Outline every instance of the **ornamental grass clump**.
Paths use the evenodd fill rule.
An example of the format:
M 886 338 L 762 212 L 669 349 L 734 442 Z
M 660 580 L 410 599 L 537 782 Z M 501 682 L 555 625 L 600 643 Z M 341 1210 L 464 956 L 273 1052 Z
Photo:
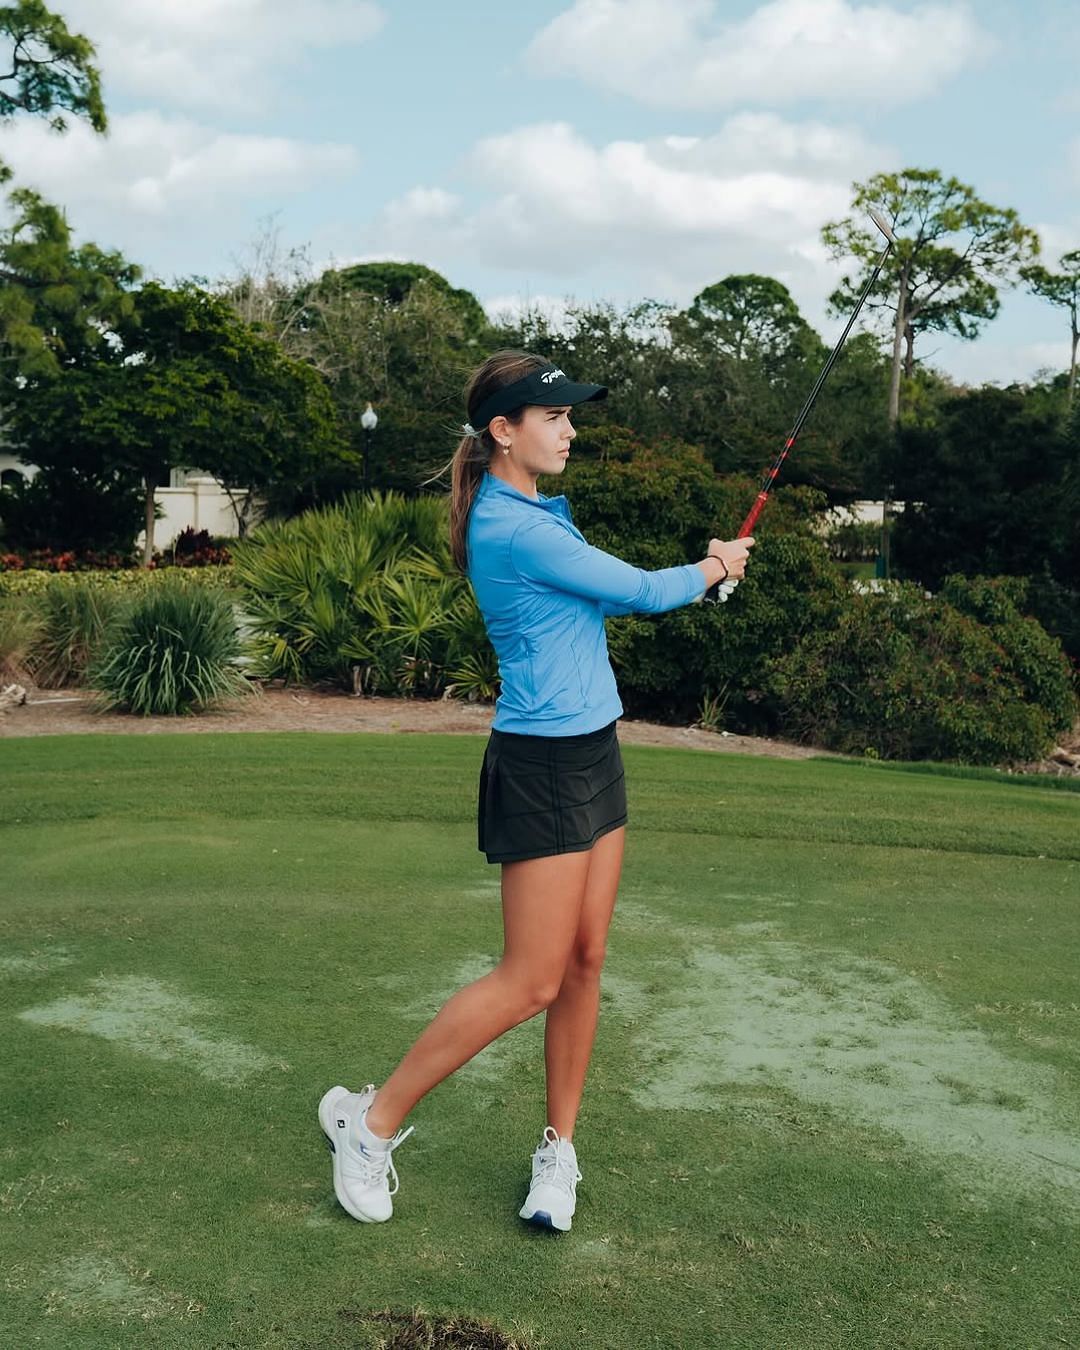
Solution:
M 167 581 L 130 599 L 99 655 L 87 672 L 87 683 L 97 691 L 99 707 L 147 715 L 193 714 L 219 701 L 248 694 L 252 688 L 235 664 L 242 650 L 231 603 L 226 593 L 214 588 L 196 588 Z
M 0 687 L 9 680 L 28 684 L 30 678 L 27 666 L 27 656 L 40 629 L 40 618 L 22 597 L 7 597 L 0 595 Z
M 82 682 L 88 666 L 103 644 L 107 633 L 121 607 L 121 594 L 117 591 L 103 588 L 88 576 L 79 575 L 68 577 L 51 577 L 32 600 L 39 621 L 37 633 L 28 651 L 27 664 L 37 686 L 46 689 L 57 689 Z

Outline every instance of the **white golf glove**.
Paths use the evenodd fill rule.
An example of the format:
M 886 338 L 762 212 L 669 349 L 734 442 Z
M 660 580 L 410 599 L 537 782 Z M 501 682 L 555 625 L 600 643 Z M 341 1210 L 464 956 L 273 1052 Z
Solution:
M 738 584 L 738 579 L 733 579 L 717 584 L 717 593 L 714 603 L 722 603 L 726 602 Z M 704 602 L 705 592 L 698 599 L 698 603 Z

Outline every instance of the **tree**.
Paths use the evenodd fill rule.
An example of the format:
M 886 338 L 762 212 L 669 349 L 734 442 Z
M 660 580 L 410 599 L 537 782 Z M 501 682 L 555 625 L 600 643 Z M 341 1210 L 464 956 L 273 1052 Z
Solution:
M 106 253 L 89 244 L 73 253 L 68 228 L 60 211 L 44 202 L 36 193 L 23 190 L 9 196 L 15 219 L 0 234 L 0 358 L 13 359 L 17 369 L 54 369 L 65 331 L 108 311 L 118 288 L 133 278 L 133 270 L 115 254 Z M 65 112 L 84 118 L 98 133 L 105 133 L 107 122 L 93 45 L 87 38 L 69 32 L 62 18 L 48 10 L 42 0 L 20 0 L 0 8 L 0 70 L 0 124 L 22 113 L 49 118 L 53 130 L 66 130 Z M 0 161 L 0 183 L 10 180 L 11 170 Z
M 66 129 L 65 110 L 86 119 L 97 133 L 106 131 L 107 121 L 101 92 L 100 75 L 93 61 L 96 49 L 87 38 L 69 32 L 62 18 L 48 10 L 42 0 L 17 0 L 14 4 L 0 7 L 0 47 L 10 47 L 3 65 L 7 73 L 0 74 L 0 120 L 8 119 L 22 112 L 49 117 L 54 130 Z M 11 172 L 0 165 L 0 177 L 7 179 Z
M 135 308 L 117 323 L 110 340 L 56 372 L 25 381 L 12 398 L 11 432 L 24 457 L 48 469 L 141 483 L 145 507 L 145 564 L 153 553 L 154 492 L 173 468 L 199 466 L 231 485 L 242 484 L 252 492 L 283 479 L 302 481 L 339 448 L 332 402 L 320 375 L 286 356 L 274 342 L 241 324 L 225 301 L 189 284 L 172 290 L 151 282 L 134 295 Z M 238 526 L 242 534 L 245 516 L 238 512 Z
M 133 311 L 130 290 L 141 270 L 117 252 L 103 250 L 91 242 L 73 249 L 71 232 L 63 212 L 31 190 L 18 189 L 8 194 L 13 219 L 0 233 L 0 376 L 40 376 L 58 373 L 63 366 L 105 343 L 111 329 Z
M 901 373 L 912 376 L 916 336 L 927 331 L 949 332 L 970 341 L 999 310 L 997 284 L 1011 284 L 1020 269 L 1039 252 L 1038 236 L 1021 223 L 1015 210 L 996 207 L 977 198 L 973 189 L 934 170 L 906 169 L 896 174 L 880 173 L 863 184 L 854 184 L 853 215 L 824 227 L 821 236 L 834 257 L 855 257 L 859 271 L 842 282 L 829 300 L 836 313 L 850 313 L 881 251 L 880 234 L 866 224 L 868 207 L 877 207 L 892 223 L 897 240 L 866 303 L 869 307 L 893 310 L 893 350 L 888 409 L 889 424 L 895 428 L 899 415 Z
M 684 314 L 679 316 L 679 327 L 685 335 L 710 343 L 736 361 L 751 360 L 758 362 L 766 369 L 779 367 L 787 357 L 805 357 L 808 348 L 821 349 L 820 340 L 803 318 L 788 289 L 776 279 L 756 274 L 731 275 L 701 291 Z
M 499 329 L 497 344 L 525 349 L 547 357 L 576 377 L 608 386 L 610 399 L 577 410 L 587 425 L 594 421 L 614 422 L 631 427 L 641 436 L 678 435 L 684 408 L 680 396 L 680 365 L 686 366 L 673 347 L 668 326 L 674 311 L 670 306 L 647 299 L 620 308 L 608 302 L 569 303 L 557 321 L 537 308 L 527 310 Z
M 306 247 L 283 250 L 280 228 L 274 215 L 260 221 L 259 232 L 249 246 L 247 261 L 236 259 L 236 273 L 207 288 L 223 296 L 243 321 L 272 337 L 290 352 L 295 330 L 302 329 L 306 316 L 304 298 L 316 279 Z
M 452 288 L 443 276 L 419 264 L 374 263 L 323 272 L 304 294 L 305 318 L 294 350 L 325 371 L 334 384 L 349 426 L 368 402 L 415 404 L 430 410 L 452 405 L 456 414 L 466 373 L 479 359 L 489 328 L 483 310 L 469 291 Z
M 609 434 L 622 435 L 626 430 L 654 446 L 673 439 L 701 447 L 715 472 L 759 474 L 776 454 L 827 353 L 782 283 L 766 276 L 730 276 L 704 289 L 684 312 L 648 299 L 622 307 L 602 303 L 568 304 L 556 319 L 536 307 L 499 323 L 495 336 L 500 345 L 525 347 L 610 388 L 610 398 L 582 410 L 577 453 L 605 457 Z M 875 343 L 856 339 L 844 349 L 784 481 L 804 482 L 825 490 L 833 501 L 858 497 L 885 433 L 884 408 L 887 377 Z
M 896 484 L 909 503 L 896 524 L 895 543 L 897 562 L 906 575 L 935 590 L 949 574 L 1035 576 L 1047 569 L 1067 581 L 1078 531 L 1075 515 L 1077 450 L 1052 400 L 1035 391 L 989 386 L 955 395 L 943 402 L 936 427 L 901 427 Z
M 1061 255 L 1059 264 L 1061 271 L 1055 274 L 1038 264 L 1033 264 L 1021 269 L 1021 275 L 1034 294 L 1067 311 L 1070 321 L 1071 347 L 1068 387 L 1068 403 L 1072 407 L 1075 391 L 1077 367 L 1077 353 L 1080 342 L 1080 250 L 1075 250 Z
M 360 487 L 356 465 L 362 462 L 361 416 L 370 401 L 380 414 L 372 477 L 374 485 L 413 494 L 446 462 L 461 415 L 461 393 L 467 374 L 494 342 L 483 308 L 469 291 L 454 288 L 438 272 L 416 263 L 370 263 L 313 274 L 306 250 L 282 251 L 277 231 L 270 220 L 254 243 L 252 260 L 218 287 L 237 312 L 276 340 L 287 354 L 308 364 L 326 379 L 334 398 L 340 426 L 351 447 L 293 495 L 277 498 L 282 509 L 298 510 Z
M 352 290 L 378 296 L 391 305 L 400 306 L 406 301 L 418 283 L 445 297 L 459 313 L 465 330 L 471 337 L 480 337 L 488 327 L 487 317 L 482 307 L 471 292 L 463 288 L 455 288 L 439 273 L 423 264 L 393 261 L 383 261 L 358 264 L 340 270 L 338 274 L 343 284 Z
M 723 471 L 758 471 L 771 459 L 792 421 L 794 400 L 809 388 L 808 368 L 821 364 L 825 355 L 821 341 L 806 322 L 786 287 L 774 278 L 755 274 L 731 275 L 699 292 L 687 310 L 672 316 L 669 329 L 677 351 L 695 372 L 701 392 L 698 397 L 715 402 L 716 425 L 712 425 L 707 406 L 701 408 L 701 430 L 706 436 L 714 466 Z M 805 468 L 808 460 L 803 454 L 800 467 Z

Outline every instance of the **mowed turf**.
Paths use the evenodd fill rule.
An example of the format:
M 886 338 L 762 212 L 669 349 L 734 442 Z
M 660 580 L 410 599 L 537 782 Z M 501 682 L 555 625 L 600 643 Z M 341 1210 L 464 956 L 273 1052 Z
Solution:
M 620 899 L 611 935 L 599 1036 L 577 1138 L 583 1177 L 573 1232 L 560 1238 L 531 1231 L 516 1218 L 543 1115 L 541 1020 L 511 1032 L 420 1103 L 397 1159 L 403 1182 L 391 1224 L 358 1225 L 337 1208 L 314 1108 L 326 1086 L 380 1081 L 447 994 L 498 959 L 500 873 L 476 850 L 475 800 L 483 737 L 296 734 L 46 738 L 0 741 L 0 1345 L 24 1347 L 373 1347 L 393 1333 L 364 1315 L 385 1308 L 487 1318 L 532 1347 L 1028 1347 L 1080 1345 L 1080 794 L 825 761 L 788 762 L 624 745 L 630 819 Z

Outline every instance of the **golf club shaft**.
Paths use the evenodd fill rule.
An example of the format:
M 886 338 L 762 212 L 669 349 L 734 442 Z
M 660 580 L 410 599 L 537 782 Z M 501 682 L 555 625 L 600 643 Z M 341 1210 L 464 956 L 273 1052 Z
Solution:
M 893 245 L 894 239 L 888 234 L 886 245 L 861 293 L 841 335 L 819 375 L 782 448 L 774 462 L 766 473 L 760 490 L 736 537 L 741 538 L 749 537 L 779 473 L 782 465 L 793 445 L 826 379 L 837 359 L 840 351 L 866 299 L 877 280 L 881 269 Z M 719 603 L 720 582 L 707 589 L 704 599 L 713 603 Z

